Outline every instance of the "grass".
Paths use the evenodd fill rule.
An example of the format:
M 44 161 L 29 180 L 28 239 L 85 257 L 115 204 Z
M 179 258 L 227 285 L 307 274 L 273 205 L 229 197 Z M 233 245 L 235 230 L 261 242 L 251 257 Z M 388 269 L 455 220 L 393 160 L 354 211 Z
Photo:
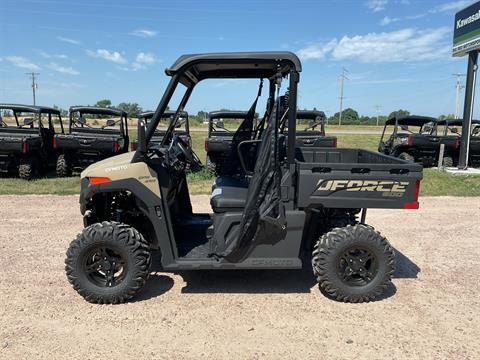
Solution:
M 442 171 L 438 171 L 431 169 L 425 169 L 421 189 L 421 196 L 480 196 L 480 176 L 455 176 Z M 0 178 L 0 195 L 11 194 L 54 194 L 58 195 L 79 194 L 79 177 L 61 178 L 52 178 L 43 178 L 30 181 L 26 181 L 16 178 Z M 378 145 L 379 135 L 338 134 L 338 147 L 356 147 L 363 148 L 375 151 Z M 211 185 L 213 181 L 213 176 L 205 170 L 194 174 L 188 174 L 187 179 L 191 194 L 209 194 L 211 191 Z M 207 132 L 192 132 L 192 142 L 194 150 L 203 162 L 205 160 L 206 154 L 204 148 L 204 140 Z M 367 128 L 375 128 L 375 126 L 371 126 Z M 348 128 L 349 126 L 341 127 Z

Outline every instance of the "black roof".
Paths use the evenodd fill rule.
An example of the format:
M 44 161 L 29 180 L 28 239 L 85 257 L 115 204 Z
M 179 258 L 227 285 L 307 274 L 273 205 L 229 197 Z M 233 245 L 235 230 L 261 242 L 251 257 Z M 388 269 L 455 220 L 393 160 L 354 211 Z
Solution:
M 323 111 L 315 110 L 297 110 L 297 119 L 311 119 L 313 120 L 319 117 L 323 119 L 327 118 L 326 117 L 324 112 Z
M 208 118 L 211 119 L 222 118 L 239 119 L 245 119 L 248 113 L 247 111 L 224 110 L 218 110 L 220 111 L 213 111 L 208 113 Z
M 80 112 L 81 114 L 85 113 L 89 114 L 110 115 L 127 117 L 127 113 L 125 111 L 114 108 L 108 108 L 92 106 L 73 106 L 68 110 L 71 112 Z
M 299 72 L 301 71 L 301 64 L 299 59 L 293 52 L 227 52 L 225 53 L 217 53 L 195 54 L 183 55 L 177 59 L 173 65 L 165 70 L 167 75 L 172 76 L 178 73 L 183 73 L 180 79 L 181 83 L 187 86 L 194 84 L 206 78 L 270 78 L 280 71 L 285 77 L 291 68 Z
M 435 118 L 423 116 L 410 115 L 410 116 L 393 117 L 387 120 L 385 124 L 388 125 L 394 125 L 397 119 L 399 125 L 403 125 L 422 126 L 427 123 L 431 122 L 435 122 L 437 121 Z
M 462 126 L 463 122 L 463 119 L 446 119 L 442 120 L 438 120 L 437 122 L 437 125 L 443 125 L 447 124 L 447 126 L 453 125 L 454 126 Z M 474 124 L 480 124 L 480 120 L 477 120 L 473 119 L 472 122 Z
M 60 115 L 60 110 L 49 107 L 43 106 L 24 105 L 22 104 L 0 104 L 0 109 L 4 109 L 11 110 L 17 112 L 21 112 L 42 113 L 48 113 Z
M 156 112 L 152 111 L 145 111 L 147 112 L 143 112 L 138 115 L 139 118 L 148 119 L 152 118 L 154 113 Z M 164 118 L 166 118 L 175 115 L 176 112 L 174 111 L 168 110 L 164 112 L 163 117 Z M 183 111 L 179 113 L 181 117 L 188 117 L 188 112 Z

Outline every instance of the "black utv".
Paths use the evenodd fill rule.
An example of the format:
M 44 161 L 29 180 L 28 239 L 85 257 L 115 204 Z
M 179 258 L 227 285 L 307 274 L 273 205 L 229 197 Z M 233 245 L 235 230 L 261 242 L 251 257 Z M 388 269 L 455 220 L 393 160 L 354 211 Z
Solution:
M 114 155 L 120 154 L 128 151 L 129 147 L 129 141 L 127 117 L 127 112 L 113 108 L 108 108 L 84 106 L 72 106 L 69 111 L 69 133 L 56 135 L 54 139 L 54 146 L 60 153 L 57 160 L 56 167 L 56 172 L 58 177 L 70 176 L 73 170 L 80 171 L 94 163 Z
M 461 139 L 463 120 L 461 119 L 447 119 L 437 121 L 437 133 L 441 139 L 441 143 L 445 144 L 445 154 L 443 165 L 448 167 L 457 165 L 459 158 Z M 468 163 L 472 166 L 480 166 L 480 120 L 472 120 L 472 126 L 470 140 Z
M 94 164 L 82 172 L 80 202 L 85 228 L 70 245 L 66 257 L 66 274 L 75 290 L 88 301 L 96 303 L 120 303 L 132 298 L 143 288 L 149 275 L 152 259 L 166 272 L 214 269 L 298 269 L 309 266 L 325 294 L 335 299 L 350 302 L 370 301 L 380 296 L 389 285 L 394 270 L 395 254 L 387 239 L 365 222 L 367 208 L 398 209 L 417 209 L 422 165 L 362 149 L 303 147 L 296 147 L 297 89 L 302 65 L 295 54 L 288 52 L 247 52 L 183 55 L 166 72 L 171 79 L 146 131 L 141 121 L 138 125 L 138 146 L 136 151 L 116 156 Z M 217 78 L 255 78 L 268 82 L 269 88 L 264 115 L 260 120 L 265 125 L 261 132 L 255 134 L 254 121 L 259 93 L 255 97 L 247 116 L 233 136 L 232 146 L 237 149 L 257 144 L 252 168 L 243 168 L 249 178 L 248 187 L 223 184 L 213 188 L 210 200 L 212 213 L 196 213 L 192 211 L 186 174 L 186 168 L 199 169 L 200 163 L 192 148 L 188 148 L 174 131 L 181 114 L 198 83 Z M 152 147 L 149 143 L 172 98 L 181 99 L 161 143 Z M 253 154 L 246 150 L 237 152 L 239 165 L 249 164 L 244 158 Z M 288 107 L 281 106 L 279 99 L 283 90 L 289 88 Z M 288 135 L 279 132 L 285 118 L 288 123 Z
M 7 174 L 18 174 L 21 179 L 30 179 L 44 173 L 54 166 L 59 152 L 54 148 L 54 137 L 57 131 L 63 134 L 63 127 L 61 115 L 59 110 L 50 107 L 8 104 L 0 104 L 0 172 Z M 54 125 L 58 125 L 57 130 Z
M 150 142 L 150 146 L 158 145 L 162 140 L 165 134 L 172 117 L 176 114 L 172 111 L 166 111 L 159 123 Z M 189 127 L 189 117 L 187 112 L 182 112 L 176 128 L 175 129 L 175 134 L 178 134 L 184 140 L 185 144 L 191 147 L 192 143 Z M 150 111 L 139 114 L 139 121 L 143 121 L 147 127 L 149 122 L 153 116 L 155 112 Z M 136 139 L 131 141 L 131 150 L 135 151 L 137 147 L 138 142 Z
M 216 111 L 208 113 L 208 135 L 205 141 L 205 150 L 207 153 L 206 164 L 208 169 L 218 175 L 232 175 L 240 169 L 232 170 L 231 163 L 232 151 L 237 153 L 237 149 L 232 149 L 232 143 L 235 132 L 239 125 L 248 118 L 248 112 L 244 111 Z M 297 121 L 296 142 L 297 146 L 316 147 L 337 147 L 337 138 L 334 136 L 326 136 L 325 129 L 326 116 L 322 111 L 314 110 L 297 110 Z M 251 137 L 255 139 L 255 134 L 260 133 L 262 128 L 262 121 L 254 120 L 254 130 Z M 283 134 L 288 133 L 288 125 L 285 121 L 279 130 Z
M 386 121 L 382 135 L 379 144 L 378 151 L 385 154 L 397 157 L 403 160 L 422 163 L 424 167 L 435 166 L 438 160 L 441 139 L 436 133 L 436 119 L 430 117 L 418 116 L 403 116 L 401 117 L 393 117 Z

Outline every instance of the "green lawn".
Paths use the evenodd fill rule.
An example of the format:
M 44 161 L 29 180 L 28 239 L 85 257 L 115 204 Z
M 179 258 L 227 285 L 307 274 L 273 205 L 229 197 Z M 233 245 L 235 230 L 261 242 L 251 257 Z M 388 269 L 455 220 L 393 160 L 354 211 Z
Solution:
M 455 176 L 444 172 L 431 169 L 425 169 L 421 189 L 421 196 L 439 196 L 443 195 L 458 196 L 480 196 L 480 176 Z M 78 194 L 79 190 L 79 177 L 63 178 L 53 178 L 44 178 L 31 181 L 26 181 L 16 178 L 0 178 L 0 195 L 11 194 L 56 194 L 61 195 L 74 194 Z M 338 134 L 338 147 L 358 147 L 376 151 L 379 135 L 374 135 Z M 205 171 L 195 174 L 188 174 L 188 181 L 191 194 L 210 194 L 213 177 Z M 203 162 L 206 156 L 204 148 L 204 140 L 207 132 L 192 132 L 192 136 L 193 148 Z

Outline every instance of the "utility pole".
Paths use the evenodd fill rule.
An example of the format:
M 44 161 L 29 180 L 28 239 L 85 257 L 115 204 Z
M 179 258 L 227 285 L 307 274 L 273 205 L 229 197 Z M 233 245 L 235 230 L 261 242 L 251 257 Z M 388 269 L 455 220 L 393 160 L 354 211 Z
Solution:
M 375 106 L 376 110 L 376 126 L 379 126 L 379 111 L 381 107 L 381 105 L 377 105 Z
M 342 72 L 340 76 L 341 87 L 340 92 L 340 102 L 339 121 L 339 125 L 341 125 L 342 116 L 343 108 L 344 93 L 344 82 L 345 80 L 349 80 L 347 76 L 345 75 L 349 72 L 348 71 L 345 67 L 342 66 Z
M 455 110 L 455 119 L 459 119 L 460 117 L 460 96 L 462 89 L 466 88 L 461 84 L 461 80 L 459 79 L 463 76 L 466 76 L 466 74 L 456 73 L 451 75 L 456 76 L 456 91 Z
M 33 104 L 35 107 L 36 103 L 36 90 L 38 87 L 38 85 L 36 81 L 36 76 L 40 75 L 39 74 L 39 73 L 32 72 L 30 73 L 24 73 L 29 76 L 31 77 L 32 83 L 31 85 L 33 94 Z

